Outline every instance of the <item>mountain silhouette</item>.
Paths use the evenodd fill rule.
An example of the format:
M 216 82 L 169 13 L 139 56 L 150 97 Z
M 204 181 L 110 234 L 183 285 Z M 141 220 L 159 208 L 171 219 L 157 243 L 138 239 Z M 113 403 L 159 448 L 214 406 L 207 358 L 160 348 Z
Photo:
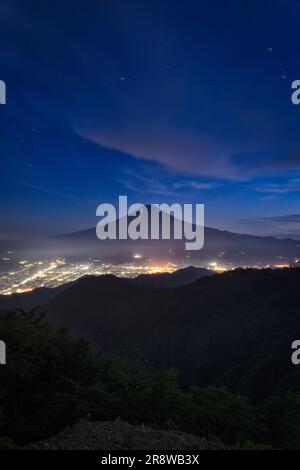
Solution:
M 286 269 L 282 270 L 238 270 L 205 277 L 189 285 L 171 289 L 158 289 L 140 286 L 129 280 L 106 276 L 102 278 L 85 278 L 49 301 L 45 306 L 49 319 L 56 324 L 69 323 L 74 333 L 87 336 L 108 353 L 132 359 L 139 350 L 158 367 L 175 367 L 181 371 L 184 384 L 225 386 L 233 391 L 248 395 L 255 399 L 290 390 L 300 391 L 300 378 L 297 368 L 291 362 L 291 343 L 300 336 L 300 319 L 298 313 L 300 301 L 300 269 Z
M 196 264 L 214 262 L 231 264 L 233 267 L 274 264 L 293 264 L 295 259 L 300 255 L 300 241 L 289 239 L 280 239 L 273 237 L 265 237 L 243 234 L 238 234 L 223 230 L 208 227 L 204 227 L 204 248 L 197 251 L 186 251 L 185 246 L 186 239 L 178 240 L 174 238 L 174 228 L 176 221 L 181 223 L 183 219 L 179 219 L 170 214 L 170 240 L 163 240 L 161 224 L 163 211 L 154 207 L 154 214 L 159 222 L 159 240 L 129 240 L 99 240 L 96 235 L 96 229 L 93 228 L 57 237 L 56 241 L 63 244 L 65 250 L 74 251 L 78 253 L 95 254 L 104 258 L 111 258 L 118 261 L 127 260 L 138 249 L 144 256 L 160 259 L 170 258 L 180 263 L 188 257 L 189 264 Z M 151 233 L 152 222 L 150 205 L 146 205 L 142 210 L 146 209 L 149 233 Z M 117 233 L 123 219 L 116 219 L 116 225 Z M 127 218 L 128 226 L 135 217 L 130 214 Z M 195 223 L 190 225 L 195 232 Z
M 212 261 L 228 267 L 249 266 L 284 265 L 294 265 L 300 255 L 300 241 L 289 239 L 280 239 L 273 237 L 266 237 L 233 233 L 229 231 L 206 227 L 204 229 L 204 248 L 198 251 L 185 251 L 185 240 L 177 240 L 173 238 L 169 240 L 139 240 L 98 240 L 96 233 L 96 227 L 50 238 L 34 240 L 0 241 L 0 254 L 4 256 L 8 250 L 16 250 L 19 256 L 23 256 L 28 258 L 61 257 L 76 259 L 86 259 L 91 256 L 106 261 L 118 263 L 127 262 L 132 259 L 134 253 L 139 252 L 146 258 L 172 261 L 179 265 L 193 264 L 198 265 L 206 265 Z M 171 214 L 171 236 L 174 223 L 174 218 Z M 128 224 L 135 217 L 128 216 Z M 120 223 L 117 219 L 117 228 Z
M 240 269 L 204 277 L 190 284 L 179 287 L 168 288 L 139 285 L 136 280 L 120 278 L 111 275 L 98 277 L 86 276 L 47 299 L 42 307 L 50 321 L 56 325 L 69 324 L 73 333 L 88 337 L 108 354 L 117 355 L 131 360 L 135 358 L 138 351 L 159 368 L 174 367 L 180 370 L 183 384 L 224 386 L 235 392 L 246 394 L 253 399 L 261 399 L 271 394 L 278 394 L 288 391 L 300 391 L 300 377 L 296 366 L 291 363 L 291 343 L 300 336 L 300 318 L 298 312 L 300 301 L 300 268 L 270 270 Z

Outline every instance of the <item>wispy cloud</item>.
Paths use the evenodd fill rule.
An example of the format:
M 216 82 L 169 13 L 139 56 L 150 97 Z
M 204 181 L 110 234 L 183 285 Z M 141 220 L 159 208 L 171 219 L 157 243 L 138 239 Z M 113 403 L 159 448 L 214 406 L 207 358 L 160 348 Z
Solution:
M 256 217 L 245 219 L 241 219 L 239 222 L 243 227 L 247 227 L 247 231 L 254 229 L 254 233 L 259 233 L 263 235 L 270 235 L 279 237 L 280 238 L 285 237 L 296 239 L 300 239 L 300 214 L 285 214 L 284 215 L 270 216 L 260 217 Z
M 244 223 L 256 223 L 261 224 L 268 223 L 278 224 L 287 223 L 300 224 L 300 214 L 288 214 L 286 215 L 272 216 L 264 217 L 260 217 L 248 219 L 243 219 L 239 222 Z
M 144 125 L 142 129 L 136 122 L 135 124 L 122 130 L 114 131 L 87 130 L 79 129 L 75 130 L 80 136 L 97 144 L 103 147 L 119 151 L 130 155 L 140 160 L 156 162 L 179 172 L 192 173 L 197 175 L 216 176 L 222 176 L 225 178 L 234 178 L 236 170 L 231 162 L 232 151 L 229 147 L 216 142 L 211 136 L 202 135 L 191 132 L 183 131 L 176 129 L 168 129 L 161 123 L 156 126 L 150 126 Z
M 10 180 L 15 183 L 33 190 L 52 195 L 58 197 L 60 197 L 78 200 L 81 199 L 73 195 L 58 191 L 45 187 L 37 185 L 32 184 L 24 181 L 14 180 Z
M 190 180 L 192 181 L 187 180 L 179 183 L 174 183 L 174 187 L 177 189 L 183 189 L 188 188 L 186 189 L 203 190 L 207 190 L 216 188 L 218 185 L 214 182 L 201 182 Z
M 133 171 L 126 170 L 122 173 L 124 173 L 124 178 L 118 178 L 117 181 L 123 185 L 127 189 L 133 192 L 138 193 L 144 193 L 156 195 L 173 196 L 176 194 L 169 185 L 161 181 L 160 177 L 155 177 L 147 175 Z
M 296 181 L 292 181 L 290 182 L 281 184 L 279 183 L 275 183 L 261 184 L 253 186 L 252 189 L 258 192 L 263 193 L 283 194 L 293 192 L 299 192 L 300 190 L 300 184 L 295 182 Z
M 183 177 L 179 182 L 177 174 L 174 175 L 172 172 L 164 172 L 159 169 L 150 168 L 145 165 L 139 173 L 132 170 L 123 170 L 124 178 L 119 178 L 116 180 L 126 188 L 136 193 L 147 193 L 155 195 L 174 196 L 178 195 L 181 190 L 190 190 L 191 192 L 203 190 L 210 190 L 215 188 L 218 186 L 216 182 L 191 180 Z

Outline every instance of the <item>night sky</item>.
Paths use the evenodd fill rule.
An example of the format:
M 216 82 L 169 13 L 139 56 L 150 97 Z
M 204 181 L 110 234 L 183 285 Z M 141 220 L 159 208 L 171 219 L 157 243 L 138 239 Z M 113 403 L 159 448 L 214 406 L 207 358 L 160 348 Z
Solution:
M 206 204 L 206 225 L 238 232 L 300 237 L 300 107 L 291 103 L 291 82 L 300 78 L 300 2 L 296 0 L 249 1 L 171 0 L 25 1 L 0 1 L 0 79 L 7 83 L 7 105 L 0 105 L 0 189 L 1 211 L 0 228 L 1 238 L 58 234 L 94 226 L 96 207 L 103 202 L 116 202 L 119 195 L 127 194 L 130 203 L 189 202 Z

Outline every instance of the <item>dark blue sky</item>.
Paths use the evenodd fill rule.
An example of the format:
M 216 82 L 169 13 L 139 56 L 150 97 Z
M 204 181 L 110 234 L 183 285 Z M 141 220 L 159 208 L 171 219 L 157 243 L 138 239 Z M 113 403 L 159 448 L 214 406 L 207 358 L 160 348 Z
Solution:
M 249 233 L 300 236 L 300 107 L 291 103 L 291 82 L 300 78 L 300 2 L 296 0 L 248 1 L 128 1 L 15 1 L 0 1 L 0 78 L 7 84 L 7 104 L 0 107 L 1 238 L 66 232 L 95 225 L 95 208 L 102 202 L 115 202 L 119 194 L 127 194 L 130 202 L 197 202 L 206 204 L 206 221 L 208 225 Z

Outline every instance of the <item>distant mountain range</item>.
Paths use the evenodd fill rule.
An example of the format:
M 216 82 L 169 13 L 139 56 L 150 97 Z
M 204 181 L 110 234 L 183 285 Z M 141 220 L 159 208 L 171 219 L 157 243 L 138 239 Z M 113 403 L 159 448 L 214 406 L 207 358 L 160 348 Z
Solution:
M 291 363 L 291 343 L 296 339 L 300 339 L 300 317 L 298 312 L 300 303 L 300 269 L 269 270 L 236 270 L 204 277 L 186 285 L 170 288 L 149 286 L 168 278 L 160 276 L 148 283 L 144 277 L 136 280 L 117 278 L 113 276 L 92 277 L 86 276 L 71 284 L 49 291 L 41 304 L 51 322 L 56 325 L 68 323 L 75 334 L 87 336 L 107 353 L 133 359 L 139 351 L 157 366 L 163 368 L 172 366 L 179 369 L 184 384 L 225 386 L 233 391 L 248 395 L 255 400 L 269 395 L 294 390 L 300 391 L 300 377 L 298 368 Z M 32 294 L 19 296 L 19 306 L 23 297 L 28 302 Z M 173 273 L 168 279 L 177 278 Z
M 62 251 L 90 254 L 117 260 L 126 260 L 137 250 L 145 256 L 160 259 L 168 258 L 180 262 L 188 257 L 189 264 L 196 264 L 214 261 L 221 264 L 228 263 L 234 266 L 272 264 L 293 264 L 295 258 L 300 257 L 300 241 L 289 239 L 278 239 L 274 237 L 265 237 L 234 233 L 213 228 L 205 227 L 204 234 L 204 246 L 202 250 L 186 252 L 185 247 L 185 240 L 177 240 L 173 238 L 169 240 L 110 240 L 100 241 L 96 236 L 95 228 L 68 234 L 62 237 L 57 237 L 56 242 L 63 245 Z M 175 218 L 171 215 L 170 219 L 171 231 L 174 226 Z M 133 218 L 128 217 L 128 225 Z M 121 221 L 116 220 L 117 228 Z M 148 223 L 150 228 L 151 222 L 149 217 Z
M 15 250 L 19 257 L 24 257 L 31 259 L 61 257 L 72 259 L 86 259 L 90 257 L 117 263 L 122 263 L 132 259 L 135 252 L 142 253 L 143 257 L 148 258 L 173 261 L 178 264 L 191 264 L 198 265 L 213 262 L 235 266 L 244 266 L 294 264 L 296 258 L 300 258 L 300 241 L 289 239 L 279 239 L 272 237 L 265 237 L 234 233 L 207 227 L 205 229 L 204 246 L 203 250 L 186 252 L 184 245 L 185 240 L 108 240 L 102 241 L 97 238 L 95 228 L 51 238 L 34 240 L 22 240 L 0 241 L 0 256 L 7 256 L 7 251 Z

